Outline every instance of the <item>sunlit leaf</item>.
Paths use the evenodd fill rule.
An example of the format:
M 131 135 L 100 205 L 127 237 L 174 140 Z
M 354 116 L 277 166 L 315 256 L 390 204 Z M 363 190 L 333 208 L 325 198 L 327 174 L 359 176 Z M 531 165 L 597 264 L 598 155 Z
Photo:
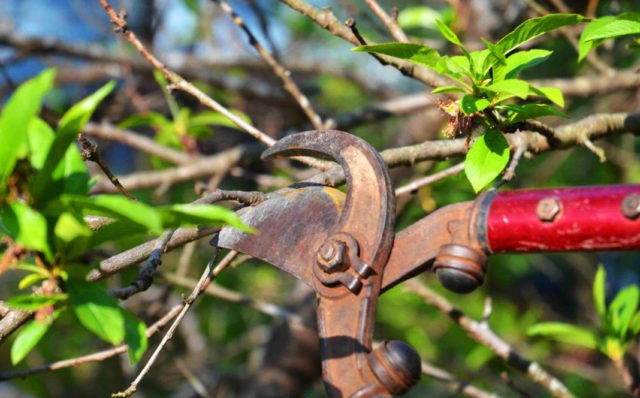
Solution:
M 467 155 L 464 163 L 465 173 L 475 192 L 479 191 L 486 186 L 497 177 L 507 164 L 509 160 L 509 144 L 500 132 L 493 130 L 488 130 L 474 142 Z
M 458 86 L 455 86 L 451 85 L 449 86 L 443 86 L 433 89 L 432 92 L 434 94 L 456 93 L 460 93 L 462 94 L 467 92 L 462 88 Z
M 35 77 L 20 85 L 3 108 L 0 118 L 0 191 L 3 191 L 8 178 L 12 172 L 16 161 L 18 157 L 26 155 L 27 143 L 27 131 L 30 121 L 40 110 L 44 95 L 52 88 L 56 70 L 47 69 Z
M 490 91 L 501 97 L 515 96 L 525 100 L 529 94 L 530 90 L 530 85 L 525 81 L 517 79 L 508 79 L 506 80 L 498 81 L 488 86 L 480 88 L 484 91 Z
M 574 325 L 562 323 L 548 322 L 550 323 L 542 323 L 534 325 L 527 330 L 527 335 L 532 336 L 540 336 L 571 344 L 577 345 L 592 349 L 597 349 L 599 344 L 598 337 L 594 332 Z
M 43 166 L 50 148 L 55 138 L 55 134 L 52 128 L 48 124 L 38 117 L 33 117 L 28 126 L 28 136 L 29 158 L 31 165 L 36 169 L 40 170 Z
M 2 223 L 9 234 L 16 243 L 26 248 L 42 252 L 49 257 L 52 255 L 47 238 L 48 234 L 47 227 L 47 221 L 43 215 L 28 205 L 19 201 L 13 201 L 8 207 L 2 216 Z
M 218 226 L 229 225 L 245 232 L 253 232 L 253 230 L 244 224 L 235 212 L 226 208 L 214 205 L 180 204 L 165 206 L 157 209 L 162 214 L 164 227 L 175 227 L 187 225 L 200 225 Z
M 620 339 L 624 341 L 628 330 L 629 324 L 633 316 L 637 311 L 640 298 L 640 289 L 636 285 L 631 285 L 620 290 L 610 304 L 608 313 L 613 331 Z
M 99 287 L 88 283 L 78 279 L 73 279 L 68 282 L 66 287 L 72 302 L 74 312 L 82 324 L 89 330 L 102 339 L 112 344 L 119 344 L 123 342 L 125 335 L 125 322 L 122 310 L 119 306 L 117 299 L 111 296 Z
M 563 109 L 565 103 L 562 91 L 554 87 L 538 87 L 530 86 L 530 90 L 529 95 L 535 95 L 543 97 L 549 100 Z
M 38 173 L 34 182 L 33 195 L 38 201 L 43 202 L 55 197 L 61 192 L 64 192 L 64 185 L 55 179 L 61 178 L 60 173 L 54 173 L 62 160 L 67 160 L 66 154 L 82 128 L 88 121 L 100 102 L 112 91 L 115 86 L 115 82 L 109 82 L 88 97 L 79 102 L 70 108 L 62 117 L 57 128 L 55 139 L 51 146 L 44 164 L 40 173 Z
M 12 365 L 16 365 L 25 358 L 28 353 L 33 349 L 46 333 L 50 327 L 54 319 L 56 319 L 63 309 L 60 309 L 55 311 L 53 315 L 43 321 L 37 320 L 32 320 L 19 331 L 11 347 L 11 361 Z
M 10 307 L 26 311 L 33 311 L 58 303 L 67 299 L 67 295 L 65 294 L 42 295 L 36 294 L 27 294 L 21 295 L 14 296 L 5 301 L 5 304 Z
M 510 104 L 506 105 L 500 105 L 495 108 L 507 111 L 506 119 L 509 124 L 514 124 L 523 121 L 548 116 L 554 116 L 568 118 L 568 115 L 550 105 L 534 103 L 532 104 L 514 105 Z
M 549 58 L 553 51 L 551 51 L 536 49 L 531 49 L 533 50 L 521 51 L 514 53 L 507 58 L 505 64 L 498 64 L 494 65 L 493 77 L 495 82 L 500 80 L 516 78 L 520 73 L 522 71 L 537 65 Z
M 463 97 L 460 101 L 460 108 L 464 113 L 468 115 L 481 111 L 485 109 L 490 105 L 490 101 L 485 98 L 479 98 L 475 96 L 468 94 Z
M 579 41 L 579 62 L 583 59 L 591 49 L 595 48 L 605 40 L 627 35 L 640 34 L 640 13 L 623 13 L 616 16 L 608 16 L 600 18 L 587 25 L 583 31 Z
M 381 44 L 361 46 L 353 48 L 352 51 L 367 52 L 386 55 L 402 59 L 424 66 L 434 69 L 440 59 L 439 53 L 435 50 L 429 47 L 413 43 L 384 43 L 386 44 Z
M 441 14 L 434 9 L 426 6 L 414 6 L 412 7 L 402 7 L 398 15 L 398 23 L 403 29 L 418 28 L 423 27 L 421 28 L 437 29 L 436 24 L 436 20 L 442 18 Z
M 561 27 L 581 23 L 588 20 L 577 14 L 550 14 L 537 18 L 533 18 L 526 21 L 521 24 L 512 31 L 503 37 L 496 45 L 499 50 L 505 55 L 520 45 L 536 37 Z
M 593 297 L 595 308 L 600 320 L 601 326 L 604 330 L 608 325 L 607 319 L 606 312 L 607 314 L 606 305 L 606 283 L 605 285 L 606 273 L 604 267 L 600 265 L 597 270 L 594 279 L 592 291 L 593 291 Z

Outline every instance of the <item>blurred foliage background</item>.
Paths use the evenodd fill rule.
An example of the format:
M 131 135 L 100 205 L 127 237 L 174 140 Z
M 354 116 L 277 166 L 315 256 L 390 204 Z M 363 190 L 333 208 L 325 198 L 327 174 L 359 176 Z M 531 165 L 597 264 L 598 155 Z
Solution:
M 124 127 L 193 156 L 205 157 L 254 140 L 182 92 L 168 94 L 136 52 L 114 32 L 98 0 L 3 0 L 0 4 L 0 98 L 5 101 L 18 84 L 49 65 L 59 69 L 55 89 L 46 99 L 47 112 L 59 113 L 112 78 L 117 80 L 118 88 L 100 108 L 93 121 Z M 619 397 L 626 394 L 624 383 L 612 364 L 601 353 L 527 336 L 526 330 L 540 321 L 560 321 L 596 328 L 598 320 L 591 297 L 592 278 L 599 263 L 607 270 L 607 295 L 612 298 L 621 287 L 639 282 L 635 253 L 493 256 L 485 286 L 470 295 L 457 296 L 442 289 L 431 275 L 420 277 L 468 315 L 481 321 L 489 298 L 491 302 L 490 327 L 524 356 L 542 364 L 577 396 Z M 249 45 L 244 35 L 215 2 L 192 0 L 113 0 L 113 7 L 127 9 L 130 26 L 158 56 L 208 94 L 275 138 L 311 128 L 303 112 Z M 264 46 L 280 60 L 320 114 L 337 120 L 386 101 L 412 95 L 427 96 L 424 86 L 379 63 L 368 54 L 350 52 L 350 45 L 319 28 L 315 23 L 275 0 L 228 1 Z M 232 396 L 243 383 L 250 383 L 273 325 L 281 321 L 242 304 L 203 295 L 141 386 L 138 396 L 193 396 L 192 375 L 210 388 L 211 396 Z M 549 395 L 469 337 L 445 315 L 399 285 L 381 297 L 375 339 L 404 339 L 417 348 L 423 359 L 476 386 L 502 396 L 545 396 Z M 398 7 L 400 24 L 410 37 L 446 53 L 455 52 L 436 31 L 434 18 L 448 22 L 472 49 L 480 45 L 480 39 L 497 40 L 527 18 L 546 12 L 571 11 L 599 16 L 640 10 L 638 1 L 524 1 L 481 0 L 420 1 L 379 1 L 384 8 Z M 514 178 L 503 186 L 508 189 L 640 182 L 640 166 L 635 155 L 640 147 L 636 137 L 621 134 L 598 142 L 608 156 L 604 164 L 584 146 L 527 157 L 520 162 Z M 116 358 L 0 383 L 0 395 L 8 397 L 103 396 L 127 386 L 141 365 L 130 366 L 125 358 Z M 212 253 L 207 238 L 166 254 L 155 285 L 124 303 L 149 324 L 190 291 Z M 400 114 L 378 112 L 371 118 L 344 124 L 348 130 L 381 150 L 445 137 L 440 133 L 447 119 L 437 107 L 429 104 Z M 291 293 L 302 288 L 292 278 L 257 260 L 247 260 L 222 273 L 215 283 L 250 297 L 283 306 L 292 304 Z M 305 168 L 276 163 L 272 169 L 254 156 L 196 181 L 229 190 L 273 190 L 310 175 Z M 97 351 L 107 346 L 78 325 L 67 310 L 21 366 L 32 367 Z M 445 179 L 398 201 L 398 229 L 404 228 L 440 206 L 476 197 L 463 174 Z M 525 72 L 524 79 L 571 79 L 583 76 L 599 76 L 590 63 L 577 63 L 576 51 L 564 36 L 553 34 L 534 44 L 555 53 L 546 63 Z M 565 111 L 574 121 L 594 113 L 632 112 L 640 109 L 638 86 L 590 95 L 568 95 Z M 116 141 L 96 138 L 108 164 L 119 175 L 175 167 Z M 309 1 L 317 7 L 330 7 L 339 20 L 354 18 L 362 35 L 372 42 L 393 41 L 383 24 L 362 1 Z M 135 190 L 138 199 L 155 204 L 191 202 L 198 197 L 192 180 Z M 610 68 L 636 70 L 639 52 L 628 50 L 629 38 L 606 44 L 597 55 Z M 424 162 L 391 171 L 396 186 L 459 163 L 460 158 L 441 162 Z M 426 377 L 407 396 L 457 396 L 446 383 Z M 92 255 L 86 266 L 147 240 L 148 236 L 131 236 Z M 0 276 L 0 300 L 16 294 L 21 271 L 9 270 Z M 137 273 L 130 268 L 105 282 L 107 287 L 126 285 Z M 10 370 L 9 343 L 0 346 L 0 371 Z M 323 396 L 322 385 L 316 381 L 306 396 Z M 34 44 L 40 40 L 55 43 L 49 50 Z M 552 118 L 544 121 L 555 126 L 566 121 Z M 156 335 L 149 341 L 152 348 L 160 339 Z M 77 54 L 67 50 L 77 45 Z

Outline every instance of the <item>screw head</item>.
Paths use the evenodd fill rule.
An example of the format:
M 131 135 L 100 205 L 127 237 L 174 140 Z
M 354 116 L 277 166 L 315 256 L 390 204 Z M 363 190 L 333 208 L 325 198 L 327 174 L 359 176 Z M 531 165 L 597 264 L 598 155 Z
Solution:
M 546 222 L 551 222 L 555 219 L 562 209 L 560 200 L 556 197 L 547 197 L 540 200 L 537 205 L 536 210 L 536 214 L 541 221 Z
M 486 271 L 486 266 L 487 258 L 485 254 L 474 249 L 466 246 L 455 244 L 446 244 L 441 247 L 433 265 L 433 271 L 436 275 L 443 286 L 449 290 L 461 294 L 466 294 L 473 291 L 483 284 Z
M 628 218 L 633 220 L 640 216 L 640 194 L 636 193 L 632 193 L 624 198 L 621 204 L 621 209 L 623 214 Z
M 331 273 L 342 270 L 346 251 L 346 243 L 341 241 L 332 239 L 324 242 L 320 248 L 318 249 L 316 261 L 320 267 L 324 272 Z

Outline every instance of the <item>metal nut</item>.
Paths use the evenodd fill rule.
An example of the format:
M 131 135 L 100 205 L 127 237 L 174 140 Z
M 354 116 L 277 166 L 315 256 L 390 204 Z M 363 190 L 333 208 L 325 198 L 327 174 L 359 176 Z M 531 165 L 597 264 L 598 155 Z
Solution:
M 343 269 L 344 259 L 346 251 L 346 243 L 341 241 L 332 239 L 324 242 L 317 252 L 317 262 L 321 269 L 328 273 L 332 273 Z
M 536 214 L 541 221 L 546 222 L 551 222 L 555 219 L 562 209 L 560 200 L 556 197 L 546 197 L 539 201 L 536 207 Z
M 640 194 L 636 193 L 632 193 L 624 198 L 621 204 L 621 209 L 623 214 L 628 218 L 633 220 L 640 216 Z

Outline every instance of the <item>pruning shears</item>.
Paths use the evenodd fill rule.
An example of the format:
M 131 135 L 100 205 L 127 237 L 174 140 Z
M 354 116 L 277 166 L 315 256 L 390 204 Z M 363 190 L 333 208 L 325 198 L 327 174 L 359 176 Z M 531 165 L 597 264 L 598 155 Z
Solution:
M 336 161 L 344 170 L 346 181 L 346 194 L 332 187 L 312 184 L 295 185 L 270 194 L 259 204 L 237 211 L 244 223 L 260 232 L 255 236 L 228 227 L 221 230 L 213 243 L 219 247 L 235 250 L 263 260 L 304 281 L 314 289 L 318 297 L 317 317 L 325 388 L 330 397 L 386 397 L 406 392 L 420 379 L 421 359 L 412 347 L 401 341 L 387 341 L 374 348 L 372 339 L 378 296 L 390 288 L 427 270 L 433 270 L 445 287 L 462 294 L 472 291 L 484 282 L 488 256 L 494 253 L 569 251 L 640 250 L 640 185 L 630 185 L 485 192 L 473 200 L 443 207 L 396 234 L 395 229 L 395 198 L 387 167 L 379 153 L 363 140 L 346 132 L 331 130 L 315 130 L 289 136 L 277 142 L 263 153 L 262 159 L 275 156 L 312 156 Z

